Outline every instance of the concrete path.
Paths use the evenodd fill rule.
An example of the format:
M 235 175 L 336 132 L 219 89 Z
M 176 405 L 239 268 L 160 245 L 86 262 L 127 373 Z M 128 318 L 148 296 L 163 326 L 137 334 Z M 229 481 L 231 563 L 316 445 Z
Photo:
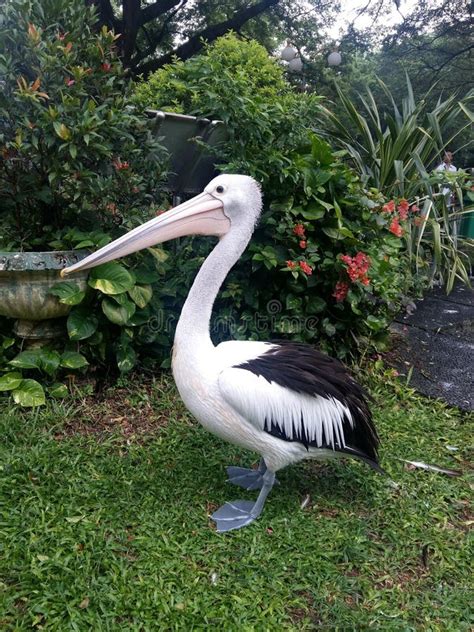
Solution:
M 474 291 L 462 285 L 457 285 L 447 297 L 441 288 L 433 290 L 422 299 L 416 302 L 416 310 L 411 314 L 397 317 L 391 328 L 396 340 L 395 350 L 389 354 L 389 362 L 406 376 L 411 369 L 410 386 L 428 396 L 440 398 L 452 405 L 468 411 L 474 410 Z

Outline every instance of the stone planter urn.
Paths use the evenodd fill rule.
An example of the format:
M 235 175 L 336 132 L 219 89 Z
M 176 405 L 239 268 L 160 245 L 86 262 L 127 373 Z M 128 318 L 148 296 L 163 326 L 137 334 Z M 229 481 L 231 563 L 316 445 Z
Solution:
M 14 333 L 31 344 L 41 344 L 64 334 L 64 321 L 58 320 L 67 315 L 72 307 L 59 302 L 58 298 L 48 293 L 52 286 L 61 281 L 60 270 L 75 263 L 85 257 L 88 251 L 73 251 L 27 252 L 0 252 L 0 315 L 16 319 L 14 326 Z M 81 290 L 86 290 L 88 271 L 83 271 L 70 276 L 68 280 L 76 283 Z

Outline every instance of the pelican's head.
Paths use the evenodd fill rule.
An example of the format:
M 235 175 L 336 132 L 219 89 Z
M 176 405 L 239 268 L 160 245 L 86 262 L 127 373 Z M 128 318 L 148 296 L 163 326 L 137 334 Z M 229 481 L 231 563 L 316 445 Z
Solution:
M 222 238 L 232 229 L 243 230 L 250 235 L 260 214 L 262 202 L 259 184 L 249 176 L 224 174 L 216 177 L 206 187 L 204 192 L 138 227 L 85 258 L 76 264 L 61 271 L 63 277 L 71 273 L 90 268 L 172 239 L 188 235 L 213 235 Z

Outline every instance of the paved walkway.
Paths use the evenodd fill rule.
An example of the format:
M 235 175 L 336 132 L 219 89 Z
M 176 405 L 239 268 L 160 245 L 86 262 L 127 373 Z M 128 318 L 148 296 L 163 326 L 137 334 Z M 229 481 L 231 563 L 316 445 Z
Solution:
M 457 285 L 448 297 L 441 288 L 433 290 L 422 299 L 416 302 L 416 309 L 412 314 L 398 317 L 393 324 L 392 329 L 399 344 L 389 356 L 391 362 L 402 374 L 407 375 L 411 368 L 410 386 L 431 397 L 437 397 L 464 410 L 474 410 L 474 291 L 462 285 Z

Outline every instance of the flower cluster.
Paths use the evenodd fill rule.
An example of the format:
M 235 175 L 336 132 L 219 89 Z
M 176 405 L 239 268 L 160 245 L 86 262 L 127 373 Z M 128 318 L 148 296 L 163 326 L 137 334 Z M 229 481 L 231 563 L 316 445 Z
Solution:
M 118 158 L 113 161 L 113 165 L 116 170 L 118 171 L 127 170 L 129 167 L 129 163 L 125 161 L 121 161 L 121 160 L 122 159 Z
M 340 302 L 344 301 L 348 293 L 349 289 L 349 285 L 347 282 L 343 281 L 338 281 L 336 284 L 334 291 L 332 295 L 337 300 L 335 301 Z
M 398 237 L 402 237 L 404 233 L 404 228 L 400 225 L 400 221 L 404 221 L 408 220 L 410 212 L 414 213 L 419 211 L 418 205 L 414 204 L 411 205 L 405 198 L 401 198 L 398 202 L 391 200 L 382 206 L 382 212 L 387 213 L 392 215 L 388 229 L 391 232 Z
M 289 260 L 285 262 L 287 266 L 290 270 L 294 270 L 298 267 L 304 273 L 308 276 L 312 275 L 313 269 L 305 260 L 297 262 Z
M 304 239 L 305 237 L 305 228 L 303 224 L 299 223 L 294 226 L 293 230 L 293 234 L 300 238 L 300 239 Z
M 402 227 L 400 226 L 399 221 L 400 221 L 398 216 L 395 216 L 391 221 L 389 227 L 389 231 L 391 232 L 398 237 L 404 236 L 403 235 L 404 231 Z
M 370 266 L 370 259 L 364 252 L 358 252 L 353 258 L 349 255 L 341 255 L 340 259 L 346 264 L 348 276 L 352 282 L 359 281 L 364 285 L 368 285 L 370 281 L 367 275 L 368 270 Z

